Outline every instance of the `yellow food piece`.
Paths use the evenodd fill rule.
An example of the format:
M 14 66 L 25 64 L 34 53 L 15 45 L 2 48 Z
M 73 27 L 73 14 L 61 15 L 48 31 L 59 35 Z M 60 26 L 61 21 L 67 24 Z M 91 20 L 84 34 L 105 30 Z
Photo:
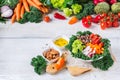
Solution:
M 68 41 L 63 38 L 60 38 L 56 40 L 55 39 L 54 44 L 60 47 L 62 47 L 68 44 Z

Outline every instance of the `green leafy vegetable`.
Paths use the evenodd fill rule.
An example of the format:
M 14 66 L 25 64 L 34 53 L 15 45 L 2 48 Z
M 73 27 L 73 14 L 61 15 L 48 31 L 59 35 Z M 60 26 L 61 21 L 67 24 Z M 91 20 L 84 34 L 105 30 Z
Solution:
M 33 7 L 30 7 L 30 12 L 25 12 L 25 14 L 24 14 L 22 19 L 18 20 L 20 21 L 18 22 L 22 24 L 28 22 L 33 22 L 38 23 L 42 21 L 42 12 L 40 12 L 37 8 Z
M 47 64 L 47 63 L 43 57 L 42 56 L 39 56 L 32 58 L 31 64 L 34 68 L 34 71 L 38 74 L 40 75 L 41 74 L 44 72 L 45 72 Z
M 105 71 L 109 69 L 113 64 L 114 62 L 112 58 L 111 57 L 110 52 L 109 54 L 105 56 L 101 59 L 96 61 L 93 61 L 92 64 L 95 68 L 98 68 Z
M 15 7 L 17 4 L 19 0 L 0 0 L 0 6 L 2 6 L 6 5 L 12 8 L 12 9 L 15 8 Z
M 40 0 L 40 2 L 41 2 L 46 6 L 52 7 L 51 0 Z
M 69 17 L 70 16 L 72 15 L 72 9 L 66 8 L 64 8 L 63 11 L 65 15 Z
M 78 40 L 75 40 L 72 45 L 72 53 L 75 53 L 73 54 L 80 52 L 78 51 L 82 51 L 85 47 L 85 45 L 83 45 L 82 41 Z
M 75 14 L 81 13 L 79 12 L 82 10 L 82 6 L 78 4 L 73 4 L 71 7 L 74 13 Z
M 5 19 L 0 16 L 0 23 L 6 23 L 6 19 Z
M 82 19 L 84 17 L 88 15 L 94 14 L 94 10 L 95 4 L 94 6 L 93 2 L 90 1 L 90 2 L 83 4 L 83 11 L 80 13 L 76 14 L 76 15 L 78 19 Z

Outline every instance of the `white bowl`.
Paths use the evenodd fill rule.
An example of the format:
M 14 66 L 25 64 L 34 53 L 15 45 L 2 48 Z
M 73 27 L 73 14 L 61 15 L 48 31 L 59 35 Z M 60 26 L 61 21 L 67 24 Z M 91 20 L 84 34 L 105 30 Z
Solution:
M 52 63 L 56 61 L 57 59 L 48 60 L 43 54 L 44 52 L 52 48 L 58 51 L 60 56 L 58 57 L 62 56 L 62 51 L 57 48 L 53 47 L 51 47 L 43 51 L 42 55 L 47 62 Z
M 54 45 L 54 41 L 55 41 L 60 38 L 62 38 L 68 41 L 69 44 L 69 38 L 64 35 L 61 36 L 58 36 L 53 39 L 52 42 L 54 46 L 61 50 L 65 49 L 65 47 L 67 44 L 61 47 L 55 44 Z

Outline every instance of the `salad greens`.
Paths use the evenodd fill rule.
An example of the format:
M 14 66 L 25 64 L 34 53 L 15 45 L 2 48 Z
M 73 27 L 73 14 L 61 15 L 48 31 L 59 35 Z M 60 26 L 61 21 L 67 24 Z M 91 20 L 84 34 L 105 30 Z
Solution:
M 33 58 L 32 59 L 31 64 L 34 68 L 34 71 L 38 74 L 40 75 L 41 73 L 42 75 L 43 71 L 44 73 L 47 65 L 47 62 L 45 60 L 42 56 L 38 56 Z
M 107 70 L 112 66 L 114 62 L 112 58 L 111 57 L 110 52 L 109 54 L 105 56 L 101 59 L 96 61 L 93 61 L 92 64 L 95 68 L 98 68 L 105 71 L 106 70 Z
M 94 14 L 95 12 L 94 11 L 94 7 L 95 7 L 94 3 L 90 1 L 91 2 L 83 4 L 83 9 L 81 13 L 76 14 L 76 15 L 78 19 L 82 19 L 84 17 L 88 15 Z
M 6 5 L 13 9 L 17 4 L 19 0 L 0 0 L 0 6 L 2 6 Z
M 78 52 L 83 50 L 85 47 L 85 46 L 82 41 L 78 40 L 75 40 L 72 45 L 72 51 L 74 54 L 78 53 Z
M 25 14 L 24 14 L 22 19 L 18 20 L 20 21 L 18 22 L 22 24 L 28 22 L 33 22 L 37 23 L 42 21 L 42 12 L 40 12 L 37 8 L 33 7 L 30 7 L 30 12 L 25 12 Z

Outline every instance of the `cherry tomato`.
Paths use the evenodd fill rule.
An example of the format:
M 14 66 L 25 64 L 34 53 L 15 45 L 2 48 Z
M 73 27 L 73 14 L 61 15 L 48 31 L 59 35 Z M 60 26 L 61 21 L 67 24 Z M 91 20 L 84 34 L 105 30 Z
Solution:
M 83 26 L 87 28 L 89 28 L 91 25 L 91 21 L 88 20 L 84 18 L 82 21 Z
M 114 21 L 112 25 L 114 26 L 112 27 L 119 27 L 119 25 L 118 21 Z
M 98 15 L 96 17 L 92 19 L 92 22 L 97 23 L 100 21 L 101 17 L 102 16 Z
M 119 11 L 118 16 L 120 19 L 120 13 Z
M 103 18 L 108 16 L 106 15 L 108 14 L 105 13 L 101 14 L 102 19 Z
M 100 25 L 101 29 L 104 30 L 107 28 L 107 23 L 105 22 L 101 22 Z
M 118 20 L 118 15 L 114 15 L 113 20 L 115 20 L 113 21 Z
M 113 27 L 112 26 L 112 21 L 108 20 L 107 20 L 106 24 L 107 22 L 107 28 Z
M 42 19 L 46 22 L 50 22 L 50 20 L 51 20 L 49 16 L 46 16 Z
M 90 15 L 86 16 L 86 19 L 92 21 L 92 17 L 93 16 Z

